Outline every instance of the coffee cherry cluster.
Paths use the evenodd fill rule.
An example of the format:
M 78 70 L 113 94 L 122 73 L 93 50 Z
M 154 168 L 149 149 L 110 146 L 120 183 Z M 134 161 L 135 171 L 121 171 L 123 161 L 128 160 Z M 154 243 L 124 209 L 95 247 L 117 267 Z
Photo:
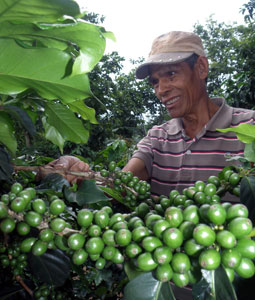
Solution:
M 27 255 L 21 252 L 20 248 L 18 243 L 14 242 L 7 248 L 2 244 L 0 248 L 0 264 L 3 269 L 9 268 L 10 269 L 14 279 L 18 276 L 19 276 L 23 277 L 25 270 L 27 266 Z
M 201 269 L 214 270 L 222 264 L 231 282 L 236 274 L 244 278 L 254 277 L 255 269 L 253 261 L 255 257 L 255 243 L 250 237 L 252 230 L 252 223 L 248 216 L 248 209 L 242 204 L 221 203 L 221 199 L 217 192 L 222 184 L 217 176 L 208 177 L 208 182 L 198 181 L 192 186 L 182 191 L 172 190 L 168 197 L 164 195 L 153 199 L 150 195 L 148 183 L 139 180 L 129 172 L 116 171 L 116 165 L 111 163 L 108 170 L 101 170 L 101 176 L 111 175 L 110 185 L 122 194 L 126 201 L 136 207 L 135 211 L 128 213 L 114 212 L 110 206 L 105 206 L 97 210 L 86 208 L 74 211 L 67 222 L 67 213 L 65 200 L 53 196 L 46 200 L 37 197 L 36 190 L 32 188 L 24 188 L 18 183 L 13 184 L 9 193 L 2 195 L 0 203 L 0 231 L 6 235 L 16 232 L 19 236 L 20 242 L 18 246 L 19 251 L 23 256 L 30 252 L 36 256 L 42 255 L 49 249 L 59 249 L 66 252 L 76 266 L 84 267 L 89 260 L 99 270 L 106 268 L 113 264 L 121 264 L 128 260 L 138 271 L 152 271 L 157 279 L 164 282 L 171 280 L 180 287 L 197 282 L 202 278 Z M 232 180 L 232 186 L 237 188 L 240 178 L 233 183 L 232 172 L 229 176 Z M 30 235 L 31 228 L 37 229 L 38 233 L 37 237 Z M 6 256 L 2 256 L 2 265 L 7 264 Z
M 48 300 L 46 299 L 55 300 L 64 300 L 62 299 L 69 300 L 70 298 L 64 292 L 56 290 L 57 289 L 52 286 L 48 286 L 47 284 L 44 284 L 36 288 L 33 294 L 34 298 L 40 300 Z
M 134 176 L 132 172 L 126 172 L 118 170 L 116 162 L 111 161 L 108 167 L 108 170 L 104 169 L 100 171 L 101 176 L 106 177 L 111 177 L 113 181 L 112 187 L 118 192 L 122 195 L 125 204 L 127 204 L 131 208 L 135 208 L 139 202 L 150 197 L 150 184 L 143 180 L 141 180 L 136 176 Z

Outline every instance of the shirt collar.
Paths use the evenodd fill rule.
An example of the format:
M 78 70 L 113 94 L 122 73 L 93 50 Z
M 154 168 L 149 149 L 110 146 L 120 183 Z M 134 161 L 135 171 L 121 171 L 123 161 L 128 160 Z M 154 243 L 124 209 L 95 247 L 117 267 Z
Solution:
M 218 128 L 225 128 L 230 126 L 232 119 L 232 111 L 233 111 L 232 107 L 228 106 L 226 103 L 224 98 L 211 98 L 211 99 L 215 104 L 219 106 L 218 110 L 205 126 L 204 128 L 199 135 L 204 134 L 206 130 L 214 131 Z M 180 131 L 184 136 L 185 134 L 181 118 L 174 118 L 167 122 L 168 124 L 168 131 L 167 129 L 168 134 L 173 135 L 178 134 Z

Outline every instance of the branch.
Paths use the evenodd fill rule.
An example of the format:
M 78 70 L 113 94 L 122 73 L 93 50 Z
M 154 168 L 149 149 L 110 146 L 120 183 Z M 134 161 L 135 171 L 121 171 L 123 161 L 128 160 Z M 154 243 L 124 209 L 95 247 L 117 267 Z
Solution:
M 104 177 L 100 175 L 100 172 L 96 172 L 91 170 L 87 172 L 83 172 L 69 171 L 65 169 L 57 169 L 53 167 L 47 166 L 17 166 L 13 166 L 15 172 L 21 171 L 21 170 L 25 171 L 29 171 L 36 172 L 37 174 L 36 178 L 39 182 L 45 176 L 50 174 L 55 173 L 59 174 L 65 177 L 68 175 L 71 175 L 76 176 L 85 180 L 95 180 L 100 184 L 109 185 L 107 186 L 113 187 L 113 185 L 114 179 L 110 177 Z M 139 194 L 131 188 L 127 186 L 124 184 L 122 184 L 125 188 L 131 192 L 136 196 Z
M 33 296 L 33 292 L 24 282 L 20 275 L 17 275 L 16 278 L 17 282 L 28 292 L 30 296 Z

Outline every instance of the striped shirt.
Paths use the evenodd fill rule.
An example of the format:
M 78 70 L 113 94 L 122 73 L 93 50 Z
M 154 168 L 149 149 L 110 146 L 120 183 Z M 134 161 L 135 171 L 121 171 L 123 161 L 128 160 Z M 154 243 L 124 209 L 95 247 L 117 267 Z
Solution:
M 198 180 L 206 181 L 210 175 L 217 175 L 225 166 L 235 164 L 234 160 L 230 162 L 226 160 L 226 155 L 243 155 L 244 149 L 244 145 L 236 136 L 234 132 L 223 133 L 216 130 L 218 128 L 223 128 L 234 127 L 244 123 L 249 123 L 253 124 L 255 119 L 255 111 L 238 108 L 229 107 L 222 98 L 215 98 L 211 100 L 220 107 L 218 110 L 197 136 L 193 138 L 186 136 L 181 119 L 177 118 L 171 120 L 159 126 L 155 126 L 149 130 L 147 136 L 142 139 L 137 145 L 138 149 L 134 152 L 133 157 L 143 159 L 150 178 L 151 192 L 154 195 L 169 195 L 170 190 L 175 189 L 181 191 L 185 188 L 191 186 Z

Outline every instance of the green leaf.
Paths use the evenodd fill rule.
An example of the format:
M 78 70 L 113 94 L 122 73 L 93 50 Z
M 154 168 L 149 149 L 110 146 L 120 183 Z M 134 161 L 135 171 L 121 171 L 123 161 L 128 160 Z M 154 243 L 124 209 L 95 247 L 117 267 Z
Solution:
M 202 278 L 199 282 L 193 285 L 192 290 L 192 299 L 195 300 L 213 300 L 212 296 L 211 295 L 211 288 L 209 284 L 205 278 Z
M 249 144 L 245 144 L 244 152 L 244 156 L 247 160 L 251 162 L 255 162 L 255 143 L 253 140 L 253 142 Z
M 237 300 L 234 288 L 230 282 L 224 269 L 221 265 L 215 270 L 210 271 L 202 270 L 202 274 L 203 276 L 201 280 L 197 284 L 193 285 L 192 294 L 194 300 Z
M 244 143 L 248 143 L 248 144 L 254 141 L 255 139 L 255 126 L 250 124 L 241 124 L 236 127 L 232 128 L 218 129 L 217 130 L 221 132 L 235 132 L 239 140 L 240 140 Z
M 137 269 L 131 261 L 127 261 L 126 263 L 125 261 L 124 268 L 125 272 L 128 277 L 128 279 L 131 281 L 132 280 L 143 273 L 146 273 L 142 271 L 138 269 Z
M 34 24 L 15 24 L 7 22 L 2 22 L 0 29 L 0 37 L 4 38 L 13 39 L 22 47 L 29 49 L 37 47 L 39 45 L 50 48 L 54 48 L 61 51 L 65 50 L 71 54 L 77 53 L 76 57 L 72 55 L 74 62 L 72 68 L 72 76 L 78 75 L 90 72 L 102 57 L 105 51 L 106 41 L 104 35 L 101 34 L 102 27 L 80 20 L 72 20 L 71 23 L 57 24 L 38 24 L 37 26 Z
M 64 194 L 66 199 L 70 202 L 74 202 L 78 204 L 79 206 L 83 206 L 90 203 L 95 203 L 103 201 L 107 201 L 111 200 L 107 197 L 105 195 L 97 186 L 95 180 L 84 180 L 79 188 L 77 192 L 73 192 L 73 191 L 67 188 L 64 189 Z
M 0 143 L 4 144 L 14 156 L 15 152 L 16 154 L 17 146 L 17 142 L 14 134 L 14 130 L 12 121 L 9 115 L 6 113 L 2 111 L 2 113 L 0 110 Z
M 67 66 L 70 60 L 71 56 L 63 51 L 55 49 L 43 48 L 25 49 L 16 44 L 15 41 L 6 39 L 0 39 L 0 93 L 11 95 L 22 92 L 30 88 L 34 90 L 42 97 L 49 100 L 60 99 L 66 103 L 83 99 L 91 96 L 89 81 L 87 75 L 78 75 L 76 76 L 63 78 L 65 74 Z
M 123 203 L 123 198 L 120 193 L 119 193 L 115 190 L 108 187 L 103 186 L 99 186 L 100 189 L 107 194 L 116 200 L 122 203 Z
M 26 111 L 17 106 L 11 105 L 5 105 L 4 108 L 4 110 L 13 116 L 16 120 L 20 122 L 20 123 L 26 130 L 31 136 L 34 136 L 36 132 L 36 130 L 32 121 Z
M 96 275 L 94 280 L 97 287 L 98 286 L 99 286 L 102 281 L 106 281 L 107 282 L 111 280 L 112 276 L 112 270 L 108 269 L 104 269 L 102 270 L 94 270 L 96 271 Z
M 71 0 L 10 0 L 0 0 L 0 22 L 5 20 L 25 22 L 37 22 L 35 21 L 44 22 L 55 22 L 59 18 L 65 15 L 74 16 L 78 16 L 81 12 L 79 7 L 77 3 Z
M 246 206 L 247 206 L 249 213 L 249 218 L 254 221 L 255 219 L 255 177 L 253 176 L 244 176 L 241 181 L 240 186 L 240 201 Z
M 237 300 L 237 297 L 234 290 L 233 286 L 229 280 L 225 270 L 221 265 L 215 270 L 214 275 L 214 289 L 216 297 L 217 300 Z
M 113 32 L 105 31 L 104 31 L 102 27 L 102 33 L 104 37 L 110 39 L 114 42 L 116 42 L 116 38 Z
M 37 186 L 36 189 L 39 192 L 41 192 L 49 190 L 53 190 L 56 192 L 62 192 L 63 188 L 65 187 L 69 187 L 70 185 L 68 181 L 61 175 L 56 173 L 52 173 L 45 176 L 40 183 L 41 184 Z
M 143 300 L 175 300 L 170 284 L 167 282 L 163 283 L 157 280 L 153 277 L 151 272 L 147 273 L 144 273 L 138 276 L 131 281 L 125 286 L 124 293 L 124 299 L 127 300 L 132 300 L 136 299 Z
M 49 103 L 49 102 L 45 104 L 45 113 L 47 117 L 47 122 L 52 126 L 56 128 L 56 129 L 62 137 L 64 139 L 78 144 L 82 143 L 86 143 L 88 141 L 89 133 L 84 127 L 81 120 L 76 117 L 75 114 L 63 105 L 59 103 Z
M 58 146 L 60 150 L 61 154 L 63 154 L 63 149 L 65 141 L 65 140 L 55 127 L 51 126 L 49 123 L 48 124 L 45 117 L 43 117 L 42 120 L 43 126 L 45 130 L 45 138 L 50 141 L 54 144 Z
M 85 104 L 83 100 L 79 100 L 81 101 L 76 101 L 68 104 L 68 105 L 72 111 L 77 113 L 85 120 L 87 120 L 94 124 L 98 124 L 98 123 L 95 116 L 95 111 L 94 109 L 89 107 Z

